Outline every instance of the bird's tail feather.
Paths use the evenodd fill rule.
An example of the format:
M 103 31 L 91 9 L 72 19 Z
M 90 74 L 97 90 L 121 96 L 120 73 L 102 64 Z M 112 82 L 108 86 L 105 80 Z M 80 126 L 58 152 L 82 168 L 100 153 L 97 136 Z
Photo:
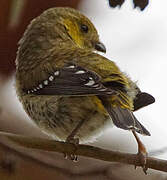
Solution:
M 119 107 L 109 107 L 111 108 L 107 108 L 110 115 L 114 124 L 119 128 L 121 128 L 127 130 L 134 130 L 139 133 L 145 135 L 150 136 L 150 134 L 148 130 L 137 120 L 132 111 L 131 111 L 127 109 L 123 109 Z

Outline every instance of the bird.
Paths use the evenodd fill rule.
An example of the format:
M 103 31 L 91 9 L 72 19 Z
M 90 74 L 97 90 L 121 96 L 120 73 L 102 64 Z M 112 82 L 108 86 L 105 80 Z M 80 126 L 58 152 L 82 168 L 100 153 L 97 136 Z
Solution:
M 137 135 L 138 132 L 143 135 L 150 136 L 149 132 L 136 118 L 133 112 L 154 102 L 155 100 L 153 96 L 140 90 L 136 83 L 131 80 L 124 72 L 122 72 L 115 62 L 108 59 L 98 53 L 99 52 L 106 53 L 106 46 L 101 42 L 97 31 L 94 25 L 87 17 L 77 10 L 67 7 L 54 7 L 47 10 L 31 21 L 18 44 L 18 48 L 16 60 L 16 93 L 26 112 L 33 121 L 42 131 L 53 139 L 72 143 L 76 144 L 93 142 L 108 128 L 114 125 L 119 128 L 131 131 L 137 140 L 138 146 L 138 154 L 144 167 L 146 163 L 146 158 L 147 152 L 145 147 Z

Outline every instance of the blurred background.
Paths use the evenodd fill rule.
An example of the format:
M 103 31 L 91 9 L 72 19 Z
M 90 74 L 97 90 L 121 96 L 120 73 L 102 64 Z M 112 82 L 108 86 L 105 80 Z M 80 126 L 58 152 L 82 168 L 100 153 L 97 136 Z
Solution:
M 165 0 L 158 1 L 152 0 L 143 12 L 138 9 L 134 9 L 131 1 L 126 0 L 121 8 L 110 8 L 107 0 L 52 0 L 48 1 L 38 0 L 0 0 L 0 130 L 29 136 L 46 137 L 31 121 L 27 116 L 24 111 L 16 96 L 14 84 L 15 63 L 15 59 L 17 48 L 17 44 L 30 20 L 39 15 L 44 10 L 50 7 L 59 6 L 70 6 L 78 9 L 90 18 L 90 20 L 94 23 L 98 30 L 101 41 L 106 45 L 107 53 L 102 55 L 116 62 L 123 72 L 125 72 L 138 84 L 142 91 L 148 92 L 154 96 L 156 100 L 154 104 L 142 109 L 135 113 L 138 119 L 151 133 L 151 137 L 139 136 L 145 144 L 150 155 L 164 159 L 167 159 L 167 128 L 166 111 L 167 87 L 166 83 L 167 71 L 167 49 L 167 38 L 166 34 L 167 30 L 167 20 L 166 22 L 167 13 L 166 9 L 167 3 Z M 79 162 L 75 163 L 64 160 L 62 155 L 43 152 L 24 152 L 32 157 L 59 169 L 47 170 L 45 178 L 52 179 L 52 171 L 61 172 L 67 172 L 73 175 L 66 177 L 65 173 L 60 179 L 135 179 L 163 179 L 167 178 L 164 174 L 149 170 L 146 177 L 140 168 L 136 172 L 132 166 L 113 164 L 81 157 Z M 109 149 L 132 153 L 137 153 L 137 145 L 132 133 L 114 127 L 107 130 L 104 133 L 93 145 Z M 29 169 L 22 171 L 26 174 Z M 54 179 L 59 176 L 53 175 Z M 32 166 L 36 167 L 35 162 Z M 44 176 L 40 175 L 41 180 Z

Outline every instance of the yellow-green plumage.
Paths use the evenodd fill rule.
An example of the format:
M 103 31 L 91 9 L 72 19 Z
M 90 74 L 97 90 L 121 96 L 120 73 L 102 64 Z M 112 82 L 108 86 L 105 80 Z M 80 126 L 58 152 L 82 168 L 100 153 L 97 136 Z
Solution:
M 95 50 L 95 45 L 100 41 L 96 30 L 92 23 L 83 15 L 74 9 L 68 8 L 53 8 L 46 11 L 31 22 L 19 44 L 19 48 L 16 62 L 17 66 L 16 77 L 16 87 L 19 98 L 22 103 L 25 110 L 38 126 L 46 133 L 58 139 L 65 140 L 73 129 L 74 129 L 81 120 L 86 120 L 83 124 L 76 135 L 82 141 L 91 141 L 97 137 L 104 129 L 112 124 L 111 118 L 104 104 L 108 104 L 112 108 L 117 107 L 133 111 L 133 102 L 139 90 L 135 84 L 119 70 L 115 63 L 94 52 Z M 118 93 L 116 95 L 106 96 L 104 100 L 102 96 L 94 95 L 73 96 L 46 94 L 32 92 L 28 94 L 27 90 L 32 89 L 51 76 L 55 71 L 60 70 L 69 63 L 73 63 L 78 66 L 82 67 L 89 71 L 97 73 L 101 78 L 100 83 L 107 87 L 112 89 Z M 79 28 L 83 24 L 89 28 L 89 32 L 84 32 Z

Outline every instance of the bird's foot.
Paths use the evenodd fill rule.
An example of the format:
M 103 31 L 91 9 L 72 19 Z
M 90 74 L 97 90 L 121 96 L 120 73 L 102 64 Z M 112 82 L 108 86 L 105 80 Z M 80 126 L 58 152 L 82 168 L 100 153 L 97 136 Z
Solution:
M 74 153 L 72 154 L 70 154 L 64 153 L 64 157 L 65 159 L 69 159 L 73 161 L 73 162 L 77 162 L 78 161 L 78 157 L 75 153 L 76 149 L 77 149 L 77 145 L 79 144 L 79 138 L 75 138 L 70 136 L 68 136 L 66 140 L 66 142 L 74 144 L 75 148 Z
M 137 155 L 138 159 L 138 161 L 139 161 L 144 173 L 147 174 L 147 168 L 148 170 L 147 163 L 147 152 L 141 151 L 139 151 Z M 137 166 L 135 164 L 135 170 Z

